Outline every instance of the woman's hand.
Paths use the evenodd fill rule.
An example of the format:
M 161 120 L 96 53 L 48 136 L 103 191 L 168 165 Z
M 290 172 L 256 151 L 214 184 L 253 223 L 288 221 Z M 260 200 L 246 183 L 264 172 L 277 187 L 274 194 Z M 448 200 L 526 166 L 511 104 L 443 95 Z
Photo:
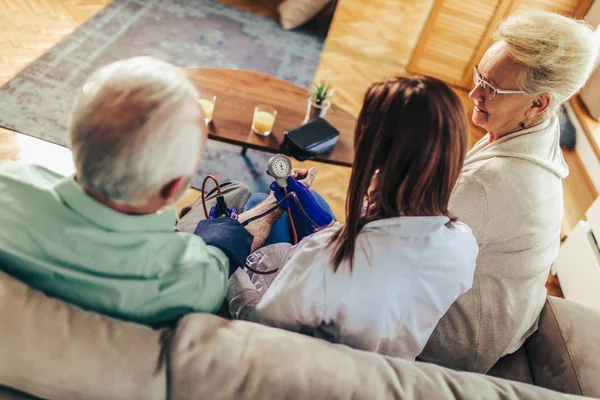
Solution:
M 332 216 L 321 207 L 307 186 L 305 182 L 312 183 L 316 169 L 314 169 L 311 179 L 309 170 L 306 178 L 302 180 L 297 180 L 291 176 L 287 178 L 287 184 L 286 191 L 295 193 L 303 209 L 313 222 L 319 227 L 327 227 L 332 221 Z M 289 207 L 293 216 L 295 221 L 303 221 L 310 226 L 310 223 L 304 216 L 293 199 L 289 199 L 280 206 L 285 209 Z M 275 197 L 278 202 L 282 200 L 286 195 L 284 189 L 280 188 L 274 181 L 270 187 L 273 192 Z M 311 226 L 312 229 L 316 228 Z M 298 174 L 296 176 L 302 176 Z
M 233 208 L 227 208 L 227 210 L 229 217 L 233 219 L 237 219 L 238 218 L 238 214 L 237 209 Z M 216 206 L 211 207 L 211 208 L 207 219 L 213 219 L 218 218 L 217 210 Z

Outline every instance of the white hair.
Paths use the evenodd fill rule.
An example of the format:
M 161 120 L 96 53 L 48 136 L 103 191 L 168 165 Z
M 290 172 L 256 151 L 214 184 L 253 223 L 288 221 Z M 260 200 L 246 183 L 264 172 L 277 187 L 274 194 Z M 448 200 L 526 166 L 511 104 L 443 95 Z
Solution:
M 142 205 L 154 193 L 173 179 L 181 176 L 191 177 L 199 162 L 203 136 L 200 118 L 191 119 L 198 111 L 195 107 L 195 89 L 182 70 L 168 63 L 148 57 L 138 57 L 116 62 L 101 68 L 92 74 L 83 86 L 76 99 L 70 129 L 70 144 L 79 182 L 83 185 L 97 191 L 105 197 L 120 203 L 132 205 Z
M 576 20 L 553 13 L 542 11 L 525 11 L 511 16 L 500 24 L 493 38 L 498 41 L 504 41 L 507 45 L 507 51 L 512 58 L 527 68 L 526 72 L 519 77 L 519 88 L 531 94 L 549 93 L 551 97 L 551 103 L 544 115 L 547 117 L 554 114 L 560 106 L 583 86 L 595 67 L 599 49 L 598 41 L 594 34 L 593 29 L 584 22 Z

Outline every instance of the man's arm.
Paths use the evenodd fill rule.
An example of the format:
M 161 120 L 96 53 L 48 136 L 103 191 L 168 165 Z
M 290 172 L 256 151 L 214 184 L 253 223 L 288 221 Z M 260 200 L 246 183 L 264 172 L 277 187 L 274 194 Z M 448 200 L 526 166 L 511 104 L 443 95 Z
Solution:
M 250 223 L 245 227 L 249 232 L 254 235 L 254 240 L 252 246 L 252 251 L 254 251 L 262 245 L 268 236 L 274 225 L 285 212 L 281 209 L 277 209 L 266 216 Z M 238 220 L 243 222 L 273 207 L 277 202 L 272 191 L 267 199 L 252 209 L 239 215 Z M 317 169 L 313 167 L 309 170 L 294 168 L 291 172 L 291 176 L 308 188 L 311 186 L 316 176 Z
M 254 237 L 251 249 L 252 253 L 259 248 L 265 241 L 274 225 L 283 214 L 284 212 L 280 207 L 265 216 L 255 221 L 250 222 L 246 227 L 246 228 Z M 276 205 L 276 200 L 272 192 L 267 199 L 253 208 L 239 215 L 238 218 L 239 222 L 241 223 L 268 210 Z

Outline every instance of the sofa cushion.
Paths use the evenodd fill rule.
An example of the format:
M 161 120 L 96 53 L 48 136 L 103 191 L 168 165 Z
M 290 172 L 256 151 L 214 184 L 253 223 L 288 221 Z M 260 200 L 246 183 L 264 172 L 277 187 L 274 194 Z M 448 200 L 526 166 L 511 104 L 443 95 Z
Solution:
M 37 400 L 39 399 L 28 394 L 16 391 L 10 388 L 0 386 L 0 399 L 5 400 Z
M 38 292 L 0 271 L 0 384 L 43 398 L 56 399 L 164 399 L 166 395 L 166 376 L 164 364 L 161 359 L 161 333 L 142 326 L 122 322 L 84 311 L 77 307 L 46 296 Z
M 515 381 L 533 384 L 533 379 L 530 368 L 527 354 L 525 348 L 521 346 L 515 353 L 504 356 L 488 371 L 487 375 Z
M 331 0 L 284 0 L 278 7 L 282 27 L 286 30 L 293 29 L 302 25 L 310 20 L 318 14 Z
M 430 364 L 404 361 L 325 342 L 321 340 L 244 321 L 228 321 L 212 315 L 192 314 L 180 321 L 171 344 L 169 398 L 175 400 L 182 399 L 270 399 L 274 398 L 301 399 L 374 399 L 403 398 L 407 399 L 430 398 L 540 399 L 560 399 L 573 397 L 525 384 L 473 373 L 454 371 Z
M 525 347 L 529 358 L 534 384 L 563 392 L 594 397 L 600 397 L 600 345 L 599 337 L 600 327 L 600 311 L 566 300 L 554 297 L 549 297 L 540 317 L 538 331 L 527 340 Z

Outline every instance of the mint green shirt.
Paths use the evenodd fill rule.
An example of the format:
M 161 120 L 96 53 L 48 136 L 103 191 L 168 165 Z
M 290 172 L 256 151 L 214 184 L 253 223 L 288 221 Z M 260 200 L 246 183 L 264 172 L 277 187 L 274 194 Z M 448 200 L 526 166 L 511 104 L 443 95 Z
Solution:
M 176 213 L 174 209 L 150 215 L 138 216 L 122 214 L 103 205 L 87 195 L 72 177 L 66 178 L 40 166 L 10 163 L 0 166 L 0 268 L 36 289 L 84 308 L 122 319 L 155 326 L 173 321 L 191 312 L 216 312 L 225 297 L 229 264 L 228 258 L 220 249 L 206 245 L 201 238 L 191 234 L 174 232 Z

